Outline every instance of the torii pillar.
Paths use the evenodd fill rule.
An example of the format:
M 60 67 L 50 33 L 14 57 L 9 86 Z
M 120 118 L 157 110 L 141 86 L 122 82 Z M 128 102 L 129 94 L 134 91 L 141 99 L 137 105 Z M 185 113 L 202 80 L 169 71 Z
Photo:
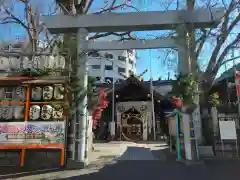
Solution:
M 224 13 L 223 9 L 197 9 L 192 11 L 182 10 L 167 11 L 143 12 L 116 13 L 91 14 L 74 16 L 68 15 L 62 15 L 46 16 L 44 20 L 46 26 L 50 32 L 55 34 L 62 33 L 77 33 L 78 43 L 77 75 L 79 79 L 79 85 L 82 87 L 87 87 L 87 68 L 86 64 L 87 60 L 87 52 L 95 49 L 89 46 L 90 44 L 87 39 L 88 33 L 97 32 L 113 32 L 136 31 L 163 30 L 176 30 L 180 25 L 187 24 L 193 24 L 195 28 L 212 28 L 217 27 Z M 85 162 L 85 141 L 87 107 L 87 97 L 85 97 L 83 101 L 78 103 L 77 109 L 79 113 L 77 119 L 76 127 L 78 131 L 75 138 L 76 152 L 75 160 L 84 164 Z M 184 73 L 188 70 L 185 68 L 189 66 L 188 59 L 188 48 L 185 41 L 179 45 L 179 40 L 175 40 L 174 46 L 178 48 L 180 57 L 180 70 Z M 158 42 L 155 40 L 150 40 L 145 43 L 138 41 L 127 41 L 128 46 L 123 46 L 121 47 L 127 49 L 158 48 L 164 46 L 157 43 L 162 43 L 160 38 Z M 120 45 L 114 42 L 109 49 L 116 50 Z M 166 43 L 170 43 L 169 47 L 173 46 L 171 43 L 174 39 L 169 39 L 164 41 Z M 90 43 L 94 46 L 93 42 Z M 102 50 L 104 49 L 102 44 Z M 97 49 L 101 51 L 101 48 Z M 189 141 L 184 143 L 190 143 Z

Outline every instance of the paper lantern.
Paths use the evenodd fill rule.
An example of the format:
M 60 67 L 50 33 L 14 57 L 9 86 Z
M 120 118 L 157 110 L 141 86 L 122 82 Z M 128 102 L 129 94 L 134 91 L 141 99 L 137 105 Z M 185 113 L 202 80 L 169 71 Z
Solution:
M 4 88 L 0 88 L 0 99 L 4 99 Z
M 41 109 L 40 106 L 36 105 L 34 105 L 30 107 L 29 114 L 29 118 L 32 120 L 36 120 L 40 118 L 40 113 Z
M 24 106 L 16 106 L 14 107 L 14 111 L 13 115 L 15 119 L 23 119 L 24 117 Z
M 9 63 L 9 59 L 5 57 L 0 57 L 0 62 L 1 62 L 0 66 L 0 70 L 8 70 L 10 67 Z
M 51 70 L 54 66 L 55 59 L 54 56 L 50 55 L 52 56 L 46 56 L 44 66 L 46 68 L 50 68 Z
M 62 100 L 64 97 L 64 89 L 63 85 L 54 85 L 54 99 L 58 100 Z
M 236 71 L 235 74 L 235 76 L 236 80 L 240 80 L 240 71 Z
M 50 86 L 45 86 L 43 89 L 43 99 L 46 100 L 51 100 L 53 96 L 53 88 Z
M 31 99 L 35 101 L 37 100 L 41 100 L 42 96 L 42 88 L 40 87 L 34 87 L 33 89 L 32 87 L 31 95 Z
M 55 106 L 53 109 L 52 117 L 55 119 L 62 119 L 63 117 L 63 108 L 59 106 L 59 107 L 56 108 Z
M 240 84 L 238 84 L 236 85 L 237 89 L 237 94 L 239 98 L 240 96 Z
M 15 94 L 14 98 L 20 100 L 24 100 L 25 98 L 25 88 L 23 87 L 16 87 L 15 90 Z
M 173 96 L 172 98 L 172 102 L 175 106 L 176 105 L 177 108 L 181 108 L 183 104 L 182 105 L 182 100 L 180 98 Z
M 43 107 L 42 105 L 41 118 L 44 120 L 49 120 L 51 118 L 53 110 L 52 106 L 48 105 L 44 105 Z
M 62 56 L 56 56 L 55 59 L 55 67 L 60 69 L 64 69 L 65 67 L 65 58 Z
M 8 120 L 13 118 L 13 109 L 12 105 L 3 105 L 2 108 L 2 118 Z

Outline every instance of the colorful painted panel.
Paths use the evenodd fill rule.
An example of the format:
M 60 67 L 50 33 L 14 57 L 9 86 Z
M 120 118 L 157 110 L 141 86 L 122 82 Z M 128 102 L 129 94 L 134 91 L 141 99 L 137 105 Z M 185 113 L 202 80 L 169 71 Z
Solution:
M 0 143 L 1 145 L 6 144 L 4 145 L 17 144 L 64 144 L 65 136 L 65 123 L 63 122 L 10 122 L 8 123 L 0 123 Z

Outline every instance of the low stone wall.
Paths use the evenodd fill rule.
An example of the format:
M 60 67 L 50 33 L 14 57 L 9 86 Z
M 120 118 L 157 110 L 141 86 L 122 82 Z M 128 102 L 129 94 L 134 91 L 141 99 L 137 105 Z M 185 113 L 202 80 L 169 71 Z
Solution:
M 60 167 L 61 154 L 61 150 L 45 149 L 34 149 L 32 150 L 26 150 L 25 155 L 25 162 L 24 167 L 31 168 L 31 169 L 50 168 L 55 168 Z M 13 166 L 20 167 L 21 157 L 21 150 L 1 150 L 0 153 L 0 166 Z

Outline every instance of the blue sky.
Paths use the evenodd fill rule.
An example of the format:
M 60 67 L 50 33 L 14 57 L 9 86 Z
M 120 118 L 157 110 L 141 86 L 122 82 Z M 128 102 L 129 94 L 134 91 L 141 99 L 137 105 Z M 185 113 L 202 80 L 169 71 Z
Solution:
M 137 70 L 138 74 L 142 73 L 146 68 L 150 68 L 150 57 L 152 62 L 152 70 L 153 78 L 156 79 L 160 78 L 162 79 L 166 79 L 170 73 L 170 77 L 173 78 L 176 72 L 177 64 L 177 53 L 175 53 L 168 58 L 172 61 L 164 61 L 165 53 L 164 49 L 155 49 L 153 50 L 142 50 L 138 51 Z M 15 40 L 17 36 L 21 39 L 25 39 L 25 35 L 24 30 L 17 25 L 0 25 L 0 38 L 5 40 L 11 39 Z M 151 0 L 141 0 L 141 4 L 139 0 L 132 0 L 132 1 L 136 8 L 140 11 L 154 11 L 165 10 L 161 4 L 159 4 L 159 1 Z M 45 14 L 49 11 L 49 7 L 54 7 L 49 5 L 53 3 L 53 0 L 33 0 L 36 7 L 42 7 L 38 9 Z M 140 38 L 145 38 L 150 39 L 160 35 L 167 32 L 159 31 L 151 31 L 149 32 L 136 32 L 135 35 Z M 207 64 L 207 60 L 209 56 L 209 52 L 213 47 L 208 45 L 210 44 L 206 44 L 205 49 L 200 58 L 202 64 Z M 92 11 L 96 11 L 105 6 L 104 1 L 102 0 L 97 0 L 92 7 Z M 23 17 L 24 13 L 23 12 L 23 6 L 18 3 L 18 4 L 14 6 L 16 14 L 20 17 Z M 151 77 L 149 72 L 145 74 L 144 78 L 147 80 Z M 127 9 L 121 9 L 120 11 L 126 12 L 134 10 L 127 7 Z M 173 3 L 168 9 L 176 9 L 176 4 Z M 232 63 L 228 63 L 227 65 L 229 69 L 232 65 Z M 118 4 L 119 4 L 126 0 L 118 0 Z M 180 4 L 181 8 L 185 6 L 185 4 Z M 226 68 L 222 67 L 221 72 Z

